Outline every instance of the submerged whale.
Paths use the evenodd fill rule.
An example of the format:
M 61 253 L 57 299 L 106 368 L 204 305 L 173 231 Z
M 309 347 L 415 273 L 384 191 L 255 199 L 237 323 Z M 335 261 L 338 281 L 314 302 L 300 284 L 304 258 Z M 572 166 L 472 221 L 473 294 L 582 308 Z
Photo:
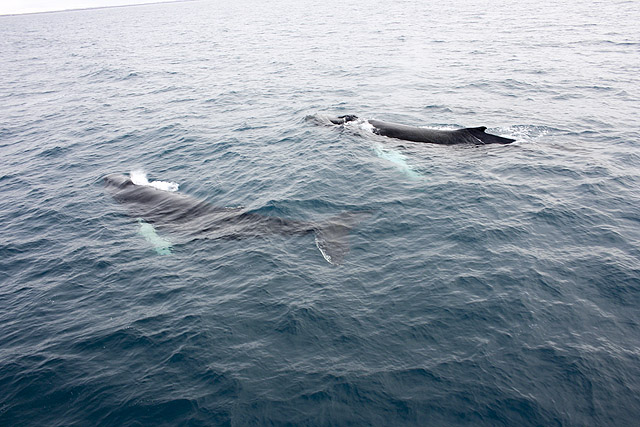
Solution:
M 323 223 L 319 224 L 261 215 L 247 211 L 243 208 L 216 207 L 188 195 L 161 190 L 150 186 L 134 184 L 130 178 L 121 174 L 111 174 L 104 177 L 105 188 L 116 201 L 126 206 L 130 214 L 155 226 L 185 233 L 195 239 L 204 237 L 210 238 L 238 239 L 262 236 L 270 234 L 295 235 L 315 234 L 315 243 L 325 259 L 332 264 L 340 264 L 349 251 L 348 236 L 350 231 L 362 218 L 367 212 L 345 212 Z
M 485 133 L 486 127 L 466 128 L 454 130 L 443 130 L 423 128 L 392 123 L 372 119 L 367 121 L 373 128 L 373 132 L 378 135 L 409 141 L 447 145 L 462 144 L 508 144 L 516 140 L 513 139 Z M 358 120 L 358 117 L 354 115 L 345 115 L 336 117 L 329 117 L 331 123 L 339 125 L 349 122 Z

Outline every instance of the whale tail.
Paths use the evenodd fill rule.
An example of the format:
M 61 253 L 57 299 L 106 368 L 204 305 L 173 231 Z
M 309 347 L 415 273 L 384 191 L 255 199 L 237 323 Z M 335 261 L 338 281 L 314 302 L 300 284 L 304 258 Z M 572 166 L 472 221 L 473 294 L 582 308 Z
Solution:
M 352 229 L 366 217 L 371 214 L 368 212 L 345 212 L 330 219 L 315 229 L 315 241 L 316 245 L 327 262 L 334 265 L 341 265 L 350 249 L 349 240 L 349 235 Z
M 498 143 L 499 144 L 507 144 L 511 143 L 515 141 L 515 139 L 508 138 L 486 133 L 485 132 L 487 128 L 483 126 L 484 127 L 470 128 L 466 128 L 465 131 L 469 132 L 471 135 L 481 141 L 481 143 L 486 144 Z

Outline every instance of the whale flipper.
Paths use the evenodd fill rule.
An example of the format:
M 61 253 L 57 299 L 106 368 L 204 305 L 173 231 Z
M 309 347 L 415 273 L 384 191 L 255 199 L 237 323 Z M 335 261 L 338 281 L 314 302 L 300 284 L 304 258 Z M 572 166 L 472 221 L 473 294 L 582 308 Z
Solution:
M 170 255 L 172 246 L 170 241 L 161 237 L 157 234 L 153 225 L 148 223 L 141 219 L 138 219 L 139 226 L 140 224 L 139 234 L 143 236 L 147 242 L 151 244 L 155 250 L 157 254 L 162 255 Z

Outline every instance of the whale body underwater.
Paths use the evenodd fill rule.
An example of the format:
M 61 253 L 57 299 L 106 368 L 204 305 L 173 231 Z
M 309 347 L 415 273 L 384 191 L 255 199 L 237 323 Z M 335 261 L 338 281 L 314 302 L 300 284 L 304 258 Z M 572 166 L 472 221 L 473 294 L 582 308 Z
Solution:
M 349 251 L 349 232 L 369 213 L 363 212 L 344 212 L 320 224 L 257 214 L 241 208 L 215 207 L 206 202 L 184 194 L 162 190 L 150 186 L 134 184 L 128 176 L 121 174 L 110 174 L 103 178 L 106 189 L 116 201 L 126 206 L 129 214 L 136 218 L 140 218 L 158 228 L 180 233 L 188 236 L 193 240 L 201 238 L 222 239 L 244 239 L 276 234 L 285 235 L 314 235 L 316 245 L 327 262 L 336 265 L 341 264 Z
M 508 138 L 486 133 L 486 127 L 466 128 L 451 130 L 442 130 L 417 127 L 369 119 L 368 122 L 373 128 L 375 134 L 391 138 L 409 141 L 427 143 L 446 145 L 465 144 L 474 144 L 478 145 L 487 144 L 508 144 L 514 142 L 515 139 Z M 334 124 L 339 125 L 358 120 L 358 117 L 354 115 L 342 115 L 344 116 L 329 117 L 329 121 Z

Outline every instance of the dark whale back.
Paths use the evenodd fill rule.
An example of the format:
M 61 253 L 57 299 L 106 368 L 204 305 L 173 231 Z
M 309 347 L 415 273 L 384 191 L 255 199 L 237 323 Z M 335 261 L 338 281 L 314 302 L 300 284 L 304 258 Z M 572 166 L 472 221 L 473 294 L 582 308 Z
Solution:
M 447 145 L 461 144 L 465 143 L 474 144 L 507 144 L 516 140 L 507 138 L 485 133 L 486 127 L 468 128 L 453 130 L 442 130 L 417 127 L 385 122 L 377 120 L 368 120 L 373 127 L 376 134 L 387 137 L 410 141 Z
M 409 141 L 446 145 L 463 144 L 508 144 L 516 140 L 508 138 L 486 133 L 486 127 L 465 128 L 454 130 L 442 130 L 425 128 L 392 123 L 372 119 L 367 121 L 372 125 L 374 134 Z M 339 125 L 358 120 L 358 117 L 354 115 L 342 115 L 344 116 L 330 117 L 328 118 L 331 123 Z
M 132 216 L 143 218 L 150 223 L 174 222 L 184 222 L 195 218 L 199 218 L 208 213 L 218 213 L 223 210 L 209 205 L 205 202 L 183 194 L 161 190 L 148 186 L 134 184 L 126 175 L 112 174 L 104 178 L 106 188 L 115 200 L 126 206 Z

